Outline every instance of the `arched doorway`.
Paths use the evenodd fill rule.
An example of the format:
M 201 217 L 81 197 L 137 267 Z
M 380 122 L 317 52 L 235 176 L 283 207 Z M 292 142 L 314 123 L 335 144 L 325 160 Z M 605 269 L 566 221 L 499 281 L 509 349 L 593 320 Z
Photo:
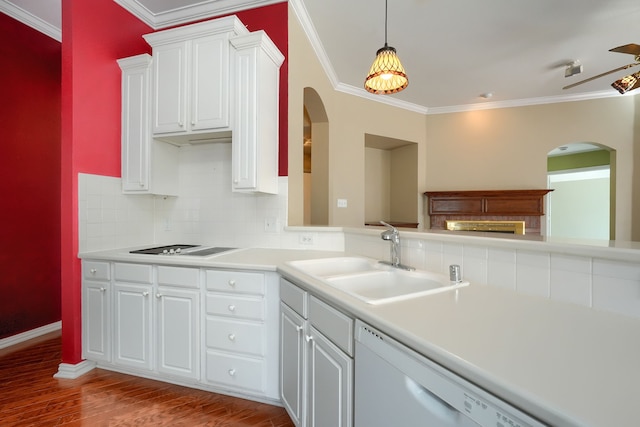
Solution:
M 329 126 L 328 119 L 324 105 L 319 95 L 314 89 L 307 87 L 304 91 L 303 109 L 304 119 L 304 129 L 302 141 L 303 145 L 304 192 L 303 225 L 329 225 Z
M 546 235 L 554 237 L 602 240 L 611 240 L 615 238 L 615 150 L 603 145 L 594 143 L 571 143 L 556 148 L 548 153 L 547 172 L 548 188 L 553 189 L 547 196 Z

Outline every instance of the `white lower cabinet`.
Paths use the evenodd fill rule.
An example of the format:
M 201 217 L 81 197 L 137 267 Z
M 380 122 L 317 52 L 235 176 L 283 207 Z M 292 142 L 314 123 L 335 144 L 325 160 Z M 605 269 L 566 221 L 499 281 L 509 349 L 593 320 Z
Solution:
M 89 261 L 83 263 L 82 268 L 83 285 L 82 292 L 82 328 L 83 358 L 100 361 L 111 362 L 111 301 L 110 264 L 106 262 L 99 262 Z
M 156 372 L 178 378 L 187 379 L 199 379 L 199 336 L 200 312 L 199 269 L 124 263 L 113 263 L 113 293 L 105 292 L 105 300 L 109 302 L 109 295 L 113 295 L 112 314 L 106 322 L 113 326 L 112 335 L 107 335 L 107 342 L 113 342 L 113 358 L 95 356 L 91 345 L 99 340 L 94 331 L 96 327 L 86 328 L 87 337 L 84 341 L 84 354 L 87 359 L 97 361 L 112 361 L 113 365 L 146 372 Z M 98 299 L 94 296 L 93 281 L 85 280 L 84 286 L 83 313 L 93 311 Z M 97 315 L 89 313 L 82 322 L 86 324 L 95 324 Z
M 274 399 L 278 399 L 278 334 L 277 321 L 278 305 L 277 286 L 278 278 L 276 274 L 219 270 L 206 270 L 205 324 L 204 375 L 205 381 L 236 393 L 246 393 Z
M 184 290 L 165 287 L 159 287 L 156 296 L 157 305 L 158 345 L 157 356 L 158 354 L 157 367 L 159 372 L 177 376 L 198 379 L 199 375 L 199 317 L 199 292 L 194 290 Z
M 281 301 L 280 324 L 280 372 L 281 400 L 297 427 L 351 427 L 353 422 L 353 319 L 297 287 L 285 279 L 281 279 L 280 294 Z
M 105 368 L 213 391 L 274 403 L 280 401 L 279 382 L 279 330 L 278 326 L 279 304 L 279 275 L 275 272 L 241 271 L 92 260 L 82 260 L 83 357 Z

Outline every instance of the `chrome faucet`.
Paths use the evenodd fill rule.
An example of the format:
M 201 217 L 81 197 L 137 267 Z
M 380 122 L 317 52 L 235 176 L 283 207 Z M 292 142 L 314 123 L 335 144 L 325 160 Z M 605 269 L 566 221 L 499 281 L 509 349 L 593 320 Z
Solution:
M 391 242 L 390 253 L 390 261 L 379 261 L 382 263 L 390 265 L 396 268 L 399 268 L 407 270 L 414 270 L 413 267 L 406 266 L 401 263 L 401 249 L 399 231 L 393 226 L 383 221 L 379 222 L 389 228 L 381 233 L 381 239 Z

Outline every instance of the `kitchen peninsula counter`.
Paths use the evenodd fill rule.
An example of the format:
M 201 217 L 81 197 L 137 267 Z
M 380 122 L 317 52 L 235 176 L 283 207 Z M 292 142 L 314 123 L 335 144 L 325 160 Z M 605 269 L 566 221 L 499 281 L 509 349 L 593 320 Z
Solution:
M 79 254 L 81 259 L 217 268 L 275 271 L 338 308 L 374 326 L 402 343 L 542 421 L 555 426 L 613 426 L 634 425 L 638 416 L 635 411 L 637 386 L 640 382 L 640 323 L 638 319 L 538 297 L 521 295 L 512 291 L 476 284 L 453 291 L 380 305 L 369 305 L 289 266 L 286 261 L 324 257 L 344 256 L 343 252 L 266 249 L 242 249 L 202 259 L 196 257 L 132 255 L 126 249 Z

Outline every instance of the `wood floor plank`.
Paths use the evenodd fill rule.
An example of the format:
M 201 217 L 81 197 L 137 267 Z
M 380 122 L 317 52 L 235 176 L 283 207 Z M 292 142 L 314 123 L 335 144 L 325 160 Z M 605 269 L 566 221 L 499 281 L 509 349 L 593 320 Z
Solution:
M 96 369 L 74 380 L 52 378 L 57 371 L 61 355 L 61 340 L 58 332 L 0 351 L 0 427 L 100 427 L 151 426 L 192 427 L 197 426 L 226 427 L 294 427 L 284 408 L 133 376 L 100 369 Z

